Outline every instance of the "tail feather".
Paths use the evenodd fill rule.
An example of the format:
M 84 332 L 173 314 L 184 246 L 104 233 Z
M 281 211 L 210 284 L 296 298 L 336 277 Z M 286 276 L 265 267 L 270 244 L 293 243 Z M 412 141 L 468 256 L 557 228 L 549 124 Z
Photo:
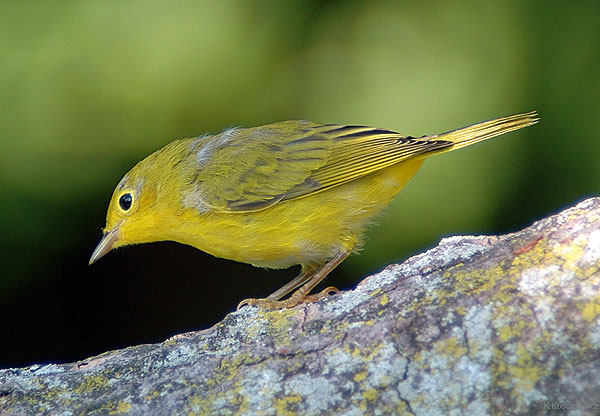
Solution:
M 476 124 L 437 135 L 428 137 L 428 139 L 445 140 L 455 143 L 452 147 L 445 149 L 439 152 L 445 152 L 455 150 L 505 133 L 523 128 L 534 124 L 539 121 L 538 115 L 536 111 L 530 111 L 530 112 L 499 118 Z

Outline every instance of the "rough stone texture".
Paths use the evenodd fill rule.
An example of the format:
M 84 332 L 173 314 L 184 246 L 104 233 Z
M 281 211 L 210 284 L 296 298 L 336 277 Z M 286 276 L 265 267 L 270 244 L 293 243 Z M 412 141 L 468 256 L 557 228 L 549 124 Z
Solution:
M 78 363 L 0 370 L 0 415 L 77 414 L 279 414 L 284 415 L 345 414 L 416 414 L 425 415 L 542 414 L 569 409 L 569 414 L 599 414 L 600 397 L 600 198 L 592 198 L 515 234 L 498 237 L 455 237 L 442 240 L 435 248 L 365 279 L 354 291 L 341 293 L 318 302 L 280 311 L 263 311 L 256 307 L 246 307 L 207 330 L 182 335 L 159 344 L 137 346 L 106 353 Z

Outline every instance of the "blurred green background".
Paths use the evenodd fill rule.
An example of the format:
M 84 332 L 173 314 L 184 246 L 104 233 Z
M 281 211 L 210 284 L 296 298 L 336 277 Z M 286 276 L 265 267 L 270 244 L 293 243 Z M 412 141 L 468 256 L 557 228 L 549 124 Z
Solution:
M 105 350 L 143 342 L 156 342 L 181 331 L 205 328 L 217 322 L 243 298 L 266 295 L 294 276 L 297 270 L 268 271 L 210 257 L 194 249 L 169 242 L 120 249 L 88 268 L 87 261 L 100 236 L 108 201 L 117 182 L 136 162 L 174 138 L 195 136 L 233 126 L 252 126 L 288 119 L 372 125 L 416 136 L 442 132 L 488 119 L 535 109 L 542 116 L 540 124 L 477 146 L 430 159 L 369 234 L 363 255 L 350 258 L 326 282 L 348 288 L 366 275 L 434 245 L 444 236 L 459 234 L 498 234 L 514 231 L 600 191 L 600 2 L 446 1 L 403 2 L 315 1 L 311 2 L 173 1 L 128 1 L 0 2 L 0 189 L 2 237 L 0 241 L 0 366 L 17 366 L 37 362 L 78 360 Z

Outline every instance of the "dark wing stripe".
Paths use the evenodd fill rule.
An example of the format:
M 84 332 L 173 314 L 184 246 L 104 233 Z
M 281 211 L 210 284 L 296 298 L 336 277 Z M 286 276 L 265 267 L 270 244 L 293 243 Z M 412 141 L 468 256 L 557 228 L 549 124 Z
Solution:
M 292 161 L 297 162 L 311 162 L 309 161 L 317 162 L 321 160 L 319 158 L 303 157 L 293 157 Z M 290 159 L 278 158 L 276 158 L 277 161 L 283 164 L 291 162 L 290 161 Z
M 304 137 L 290 141 L 285 143 L 286 146 L 299 144 L 303 144 L 313 142 L 322 142 L 327 140 L 325 137 L 316 135 L 311 135 Z
M 277 196 L 268 200 L 255 202 L 248 202 L 247 200 L 229 201 L 227 203 L 227 207 L 233 211 L 254 211 L 264 209 L 275 204 L 283 199 L 285 195 L 277 195 Z
M 414 156 L 446 148 L 452 146 L 452 142 L 446 141 L 422 141 L 401 139 L 410 143 L 403 145 L 392 145 L 395 141 L 386 140 L 386 146 L 375 152 L 365 153 L 365 148 L 361 149 L 363 153 L 355 157 L 348 158 L 346 151 L 343 156 L 339 154 L 332 155 L 338 160 L 332 160 L 326 165 L 313 172 L 309 181 L 299 184 L 288 190 L 283 200 L 287 200 L 308 195 L 313 192 L 322 191 L 353 180 L 390 166 Z M 368 146 L 372 149 L 378 146 Z
M 388 137 L 384 136 L 382 137 L 374 137 L 367 140 L 359 140 L 344 142 L 338 142 L 336 153 L 331 156 L 334 158 L 343 158 L 347 154 L 364 154 L 366 149 L 379 149 L 381 150 L 391 148 L 397 148 L 401 137 Z
M 374 158 L 378 158 L 383 160 L 392 159 L 395 163 L 399 162 L 401 158 L 405 158 L 451 146 L 453 142 L 445 141 L 410 141 L 399 145 L 394 142 L 386 143 L 386 146 L 367 146 L 372 150 L 366 153 L 364 144 L 356 149 L 358 151 L 352 151 L 355 149 L 345 149 L 337 154 L 333 155 L 331 159 L 327 165 L 319 169 L 318 172 L 332 169 L 336 169 L 340 165 L 346 165 L 352 167 L 355 165 Z
M 357 131 L 359 132 L 348 133 L 335 137 L 335 140 L 342 139 L 357 139 L 362 137 L 366 137 L 378 135 L 396 135 L 398 134 L 387 130 L 377 129 L 369 129 L 371 130 Z
M 335 128 L 328 130 L 323 131 L 322 133 L 326 133 L 328 134 L 335 133 L 339 134 L 345 132 L 347 132 L 351 130 L 368 129 L 370 130 L 374 128 L 371 127 L 358 125 L 346 125 L 342 126 L 336 125 Z
M 373 154 L 364 155 L 351 159 L 345 159 L 333 162 L 314 172 L 311 177 L 317 180 L 325 187 L 329 187 L 342 182 L 347 181 L 380 169 L 390 166 L 408 158 L 449 147 L 452 145 L 452 142 L 444 141 L 435 141 L 433 142 L 415 142 L 410 148 L 404 147 L 390 151 L 384 151 Z

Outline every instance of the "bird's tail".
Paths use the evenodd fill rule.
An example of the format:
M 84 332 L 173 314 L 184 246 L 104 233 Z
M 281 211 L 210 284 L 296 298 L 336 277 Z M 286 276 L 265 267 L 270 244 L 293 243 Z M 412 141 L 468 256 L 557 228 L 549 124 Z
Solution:
M 428 139 L 443 140 L 449 141 L 455 143 L 452 147 L 444 149 L 439 153 L 455 150 L 505 133 L 523 128 L 537 123 L 539 119 L 536 111 L 530 111 L 530 112 L 499 118 L 476 124 L 437 135 L 428 137 Z

